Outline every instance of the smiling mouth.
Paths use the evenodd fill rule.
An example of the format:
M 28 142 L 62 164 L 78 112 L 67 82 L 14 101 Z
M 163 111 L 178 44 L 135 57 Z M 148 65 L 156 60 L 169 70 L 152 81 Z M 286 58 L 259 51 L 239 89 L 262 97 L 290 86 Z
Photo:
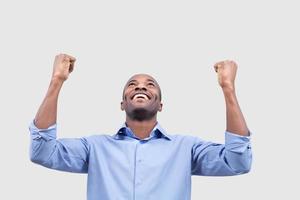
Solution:
M 141 99 L 148 100 L 151 98 L 149 96 L 143 93 L 138 93 L 132 96 L 134 97 L 130 98 L 133 100 Z

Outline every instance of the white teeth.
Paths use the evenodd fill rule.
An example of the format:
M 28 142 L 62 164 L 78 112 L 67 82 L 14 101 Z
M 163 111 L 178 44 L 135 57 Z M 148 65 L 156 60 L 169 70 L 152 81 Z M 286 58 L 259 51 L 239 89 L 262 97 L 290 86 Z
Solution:
M 135 99 L 141 97 L 145 99 L 148 99 L 147 95 L 143 94 L 136 94 L 133 99 Z

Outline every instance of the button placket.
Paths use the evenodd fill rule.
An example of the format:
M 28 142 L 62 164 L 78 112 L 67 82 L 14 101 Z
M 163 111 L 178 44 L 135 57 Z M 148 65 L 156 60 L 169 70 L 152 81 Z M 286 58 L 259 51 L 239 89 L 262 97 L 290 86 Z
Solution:
M 143 177 L 140 175 L 142 175 L 141 173 L 143 165 L 141 164 L 143 164 L 143 160 L 144 160 L 142 157 L 141 153 L 141 149 L 143 145 L 146 141 L 142 140 L 140 140 L 137 145 L 136 156 L 136 186 L 138 186 L 142 185 L 143 181 Z

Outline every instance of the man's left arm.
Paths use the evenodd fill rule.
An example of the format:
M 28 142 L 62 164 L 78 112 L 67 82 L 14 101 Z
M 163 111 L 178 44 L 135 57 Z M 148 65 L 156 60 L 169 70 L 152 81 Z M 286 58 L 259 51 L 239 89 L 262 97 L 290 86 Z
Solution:
M 234 81 L 236 76 L 237 66 L 235 62 L 226 60 L 226 61 L 218 62 L 214 67 L 216 72 L 218 73 L 218 81 L 224 93 L 226 105 L 226 113 L 227 125 L 225 135 L 225 145 L 218 144 L 196 140 L 192 150 L 193 159 L 192 166 L 192 174 L 195 175 L 218 176 L 227 176 L 247 173 L 251 169 L 252 154 L 250 144 L 250 132 L 247 127 L 246 123 L 238 103 L 235 93 Z
M 246 122 L 239 106 L 235 91 L 235 80 L 237 69 L 237 65 L 234 61 L 226 60 L 227 61 L 222 61 L 215 64 L 214 68 L 218 75 L 218 80 L 219 84 L 221 87 L 225 98 L 226 108 L 226 130 L 229 132 L 237 134 L 243 136 L 249 136 L 249 131 L 247 127 Z
M 226 105 L 226 121 L 225 144 L 224 146 L 214 145 L 200 145 L 203 147 L 197 148 L 198 151 L 203 148 L 207 150 L 202 152 L 207 152 L 205 157 L 209 157 L 209 162 L 204 165 L 209 167 L 203 170 L 202 169 L 203 174 L 210 175 L 234 175 L 241 174 L 245 173 L 249 171 L 251 167 L 252 157 L 250 142 L 250 132 L 247 127 L 245 119 L 239 106 L 237 98 L 235 92 L 235 87 L 234 83 L 236 75 L 237 69 L 237 64 L 233 61 L 227 60 L 216 63 L 214 67 L 218 75 L 218 81 L 223 91 L 225 99 Z

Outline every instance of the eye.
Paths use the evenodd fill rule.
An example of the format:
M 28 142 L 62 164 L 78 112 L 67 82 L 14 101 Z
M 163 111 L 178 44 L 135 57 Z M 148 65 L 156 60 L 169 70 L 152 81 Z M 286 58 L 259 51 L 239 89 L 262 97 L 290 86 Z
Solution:
M 148 86 L 153 87 L 155 87 L 155 84 L 151 82 L 150 83 L 149 81 Z
M 135 86 L 135 84 L 136 83 L 132 82 L 128 84 L 128 87 Z

